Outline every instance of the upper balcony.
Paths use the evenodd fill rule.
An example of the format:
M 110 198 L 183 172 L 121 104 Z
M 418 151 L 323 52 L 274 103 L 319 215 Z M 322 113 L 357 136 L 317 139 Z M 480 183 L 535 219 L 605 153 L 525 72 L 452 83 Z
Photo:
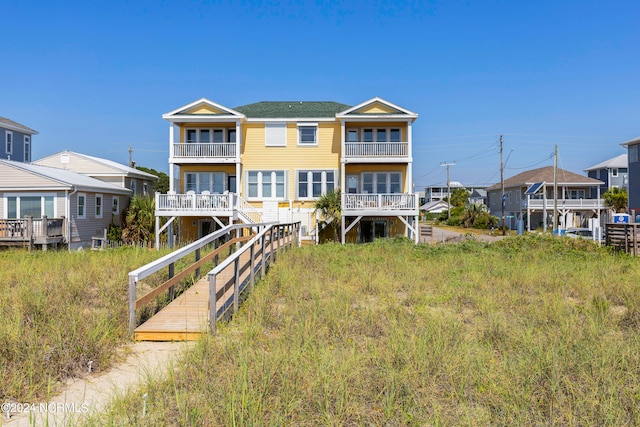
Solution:
M 240 160 L 237 155 L 237 144 L 234 142 L 212 143 L 186 142 L 188 143 L 172 143 L 171 161 L 175 163 L 234 163 Z
M 414 216 L 419 215 L 419 193 L 401 193 L 359 194 L 342 193 L 342 214 L 351 216 L 360 215 L 372 216 L 371 215 L 387 216 L 392 215 L 407 215 Z
M 557 205 L 558 209 L 579 210 L 604 210 L 606 207 L 603 199 L 584 199 L 557 199 Z M 554 208 L 555 201 L 551 198 L 544 199 L 542 198 L 531 198 L 528 200 L 521 200 L 521 209 L 543 210 L 545 209 L 550 210 Z
M 358 142 L 344 142 L 344 148 L 343 159 L 348 163 L 405 163 L 411 161 L 409 154 L 409 142 L 366 142 L 360 141 Z

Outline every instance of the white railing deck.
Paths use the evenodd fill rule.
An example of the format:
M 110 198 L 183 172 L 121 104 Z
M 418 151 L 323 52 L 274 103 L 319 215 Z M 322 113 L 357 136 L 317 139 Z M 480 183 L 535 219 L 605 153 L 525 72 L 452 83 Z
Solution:
M 213 211 L 220 212 L 233 212 L 233 194 L 195 194 L 188 194 L 156 194 L 156 212 L 209 212 Z
M 384 158 L 407 157 L 409 156 L 409 142 L 345 142 L 345 147 L 344 158 Z
M 603 199 L 557 199 L 557 205 L 559 209 L 563 208 L 570 209 L 605 209 L 606 207 Z M 547 209 L 553 209 L 554 205 L 554 199 L 529 199 L 528 203 L 526 199 L 521 201 L 521 205 L 522 209 L 544 209 L 545 205 Z
M 342 194 L 342 206 L 343 212 L 356 211 L 367 211 L 373 213 L 377 212 L 388 213 L 399 211 L 408 212 L 406 211 L 414 211 L 417 216 L 419 207 L 418 200 L 418 193 L 393 193 L 389 194 Z
M 173 143 L 173 158 L 236 158 L 236 143 Z

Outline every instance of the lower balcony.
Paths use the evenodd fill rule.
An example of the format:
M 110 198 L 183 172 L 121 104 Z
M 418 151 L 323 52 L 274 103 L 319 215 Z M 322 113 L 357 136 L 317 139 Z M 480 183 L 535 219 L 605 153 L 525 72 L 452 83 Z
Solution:
M 358 215 L 375 216 L 406 215 L 417 216 L 419 213 L 419 193 L 394 193 L 386 194 L 382 193 L 376 194 L 342 194 L 342 214 L 351 216 Z
M 156 205 L 155 210 L 157 216 L 233 216 L 234 208 L 234 198 L 232 193 L 222 194 L 208 194 L 204 193 L 198 194 L 189 192 L 186 194 L 156 194 Z

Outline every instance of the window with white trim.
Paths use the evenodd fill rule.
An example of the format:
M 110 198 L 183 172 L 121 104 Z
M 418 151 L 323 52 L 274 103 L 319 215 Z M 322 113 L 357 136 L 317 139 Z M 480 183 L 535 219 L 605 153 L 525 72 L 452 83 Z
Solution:
M 119 197 L 117 196 L 113 196 L 112 203 L 112 213 L 115 214 L 119 214 L 120 210 Z
M 247 171 L 247 197 L 250 199 L 284 199 L 286 193 L 285 178 L 285 171 Z
M 198 193 L 202 193 L 204 190 L 214 194 L 220 194 L 224 192 L 225 172 L 195 172 L 193 173 L 185 173 L 185 192 L 192 191 Z
M 265 123 L 265 146 L 286 146 L 286 123 L 282 122 L 276 122 L 272 123 Z
M 7 217 L 9 219 L 14 219 L 23 218 L 26 216 L 30 216 L 34 218 L 41 218 L 46 215 L 49 218 L 55 218 L 55 195 L 37 194 L 29 193 L 31 194 L 12 194 L 6 195 Z
M 618 168 L 612 168 L 611 172 L 611 176 L 614 177 L 618 177 Z
M 185 128 L 185 143 L 221 143 L 236 142 L 236 128 Z
M 360 140 L 363 142 L 401 142 L 401 137 L 402 133 L 400 128 L 362 128 L 360 131 L 362 139 Z M 359 134 L 358 129 L 346 129 L 347 142 L 360 142 L 358 136 Z
M 77 196 L 77 218 L 80 219 L 86 219 L 86 194 L 82 193 L 78 193 Z
M 96 194 L 95 199 L 95 218 L 102 218 L 103 216 L 103 195 L 101 194 Z
M 148 195 L 148 184 L 147 182 L 143 182 L 143 195 L 146 196 Z
M 30 162 L 31 155 L 30 146 L 30 136 L 26 135 L 24 137 L 24 161 L 26 162 Z
M 134 179 L 132 179 L 131 182 L 131 187 L 132 195 L 136 195 L 137 193 L 137 181 Z
M 318 143 L 317 137 L 318 129 L 317 124 L 305 123 L 298 124 L 298 145 L 317 145 Z
M 13 140 L 13 133 L 10 131 L 6 131 L 6 146 L 5 144 L 6 150 L 6 154 L 12 154 Z
M 333 170 L 302 170 L 297 172 L 296 176 L 297 180 L 297 198 L 300 199 L 317 198 L 336 188 L 336 183 L 337 171 Z
M 363 193 L 375 194 L 394 193 L 401 193 L 401 172 L 366 172 L 362 174 L 362 187 Z

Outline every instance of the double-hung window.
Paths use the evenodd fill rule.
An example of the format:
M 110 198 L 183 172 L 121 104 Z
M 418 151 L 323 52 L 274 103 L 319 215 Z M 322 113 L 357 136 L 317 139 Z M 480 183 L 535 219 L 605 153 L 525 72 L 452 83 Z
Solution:
M 333 170 L 302 170 L 297 172 L 297 199 L 313 198 L 317 198 L 336 188 L 336 181 L 337 171 Z
M 24 137 L 24 161 L 26 162 L 30 162 L 31 153 L 30 146 L 30 136 L 26 135 Z
M 13 145 L 13 133 L 10 131 L 6 131 L 6 145 L 5 143 L 6 154 L 12 154 L 13 150 L 12 151 Z
M 318 128 L 317 124 L 313 123 L 302 123 L 298 125 L 298 145 L 318 145 L 318 140 L 317 136 L 318 132 Z
M 78 193 L 77 196 L 77 218 L 80 219 L 86 219 L 86 194 L 82 193 Z
M 247 195 L 249 199 L 284 199 L 285 195 L 285 171 L 247 171 Z
M 102 207 L 103 203 L 103 195 L 98 193 L 95 197 L 95 218 L 102 218 L 103 216 L 103 212 Z

